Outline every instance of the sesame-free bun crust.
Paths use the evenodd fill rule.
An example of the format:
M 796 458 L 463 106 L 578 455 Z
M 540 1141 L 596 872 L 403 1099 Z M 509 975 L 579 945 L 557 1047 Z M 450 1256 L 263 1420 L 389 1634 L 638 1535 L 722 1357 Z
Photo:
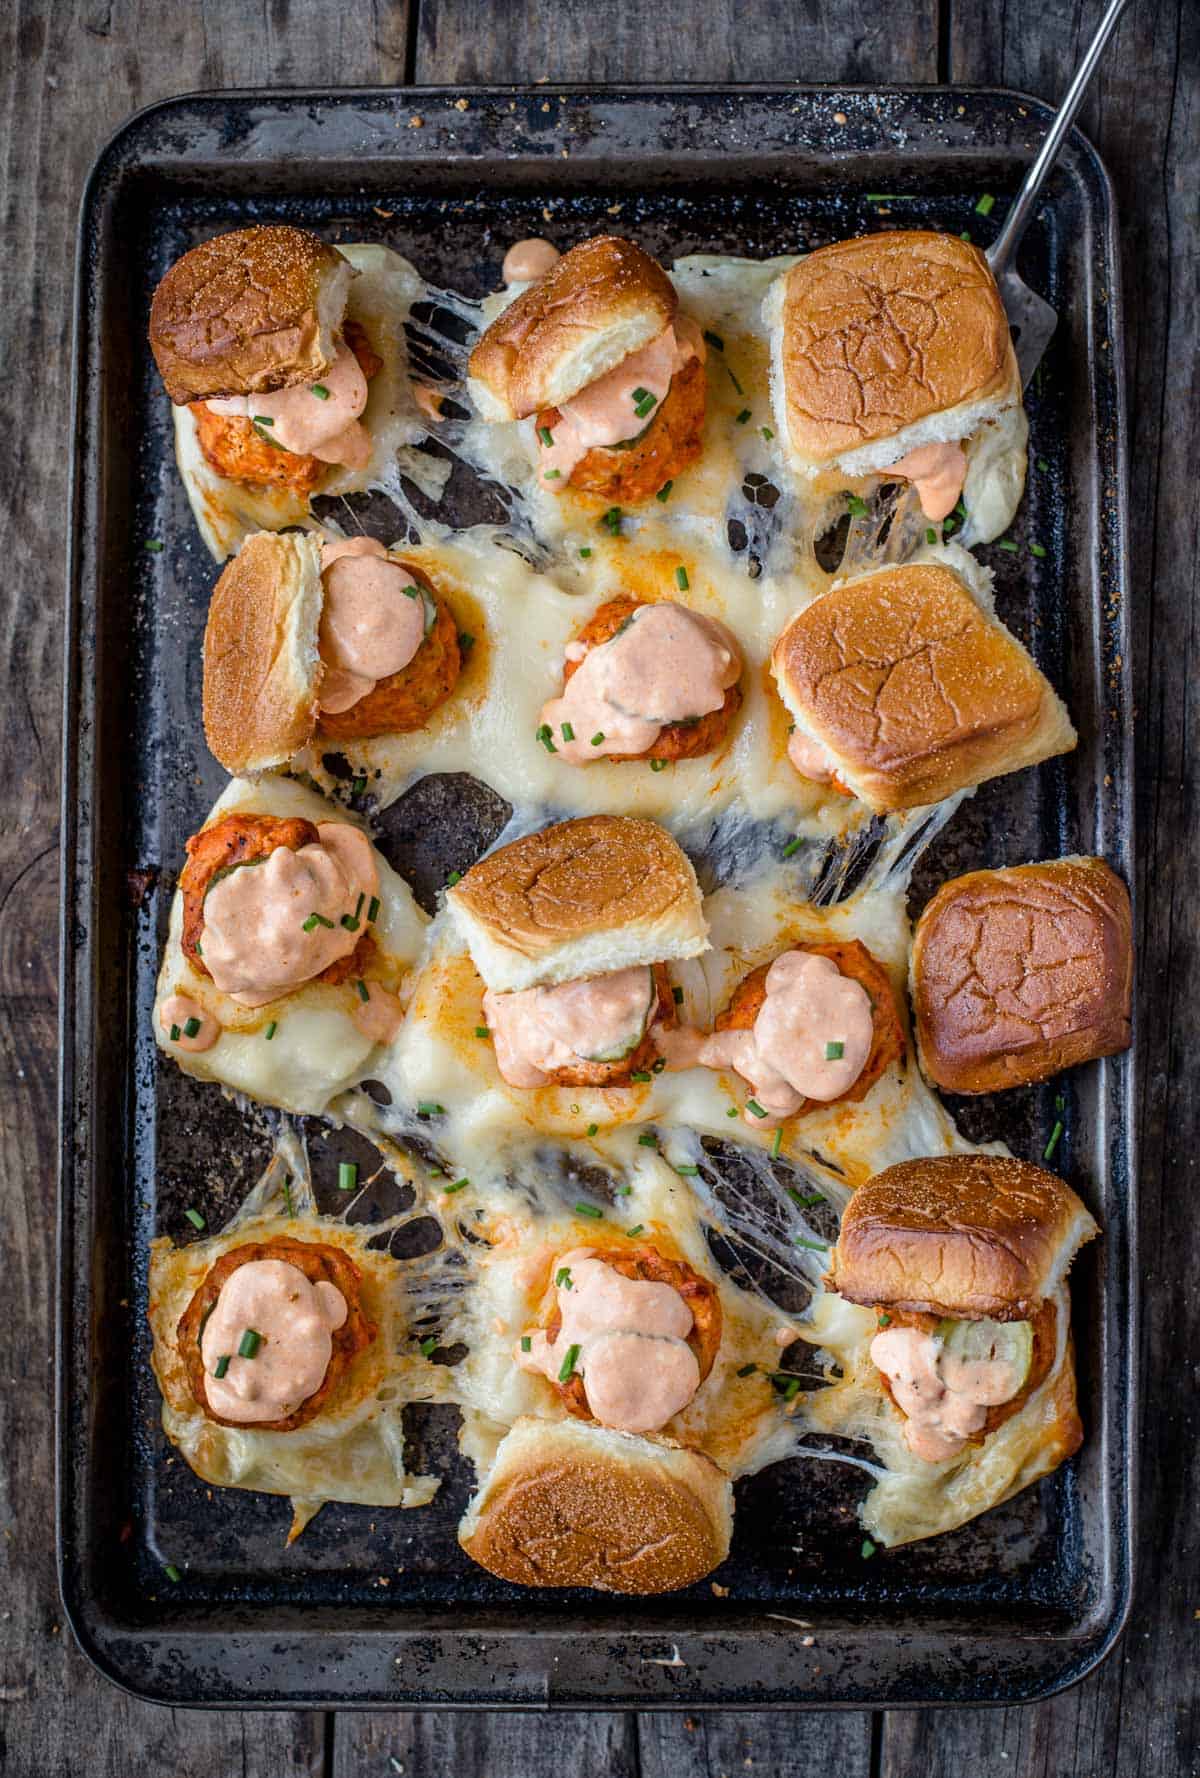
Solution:
M 637 965 L 695 956 L 708 949 L 707 926 L 692 865 L 674 840 L 654 822 L 622 816 L 596 815 L 560 823 L 514 841 L 476 863 L 447 895 L 479 974 L 491 990 L 512 991 L 587 977 Z
M 665 1439 L 636 1437 L 573 1420 L 557 1423 L 519 1418 L 497 1449 L 495 1461 L 460 1525 L 459 1539 L 467 1553 L 490 1573 L 524 1586 L 589 1588 L 632 1595 L 659 1594 L 687 1586 L 712 1571 L 728 1553 L 732 1523 L 732 1489 L 728 1477 L 705 1456 Z
M 322 601 L 320 541 L 312 535 L 261 532 L 251 535 L 223 571 L 212 594 L 204 638 L 203 717 L 209 749 L 230 774 L 255 773 L 285 764 L 311 737 L 316 723 L 320 665 L 318 639 Z
M 836 243 L 804 257 L 781 276 L 767 298 L 766 317 L 772 337 L 773 402 L 780 435 L 792 464 L 804 474 L 836 462 L 855 475 L 896 459 L 918 444 L 966 437 L 983 421 L 1020 400 L 1020 383 L 1003 306 L 984 253 L 955 236 L 928 231 L 896 231 Z M 880 440 L 896 439 L 897 449 L 875 461 L 852 461 Z
M 1064 705 L 1024 648 L 975 598 L 956 570 L 935 561 L 883 570 L 831 589 L 800 611 L 775 643 L 771 665 L 779 693 L 801 732 L 830 751 L 841 783 L 878 813 L 920 806 L 1071 749 L 1077 738 Z
M 155 291 L 150 314 L 150 344 L 171 401 L 180 404 L 201 399 L 265 392 L 315 380 L 330 369 L 335 353 L 334 330 L 340 325 L 352 270 L 345 257 L 308 231 L 279 224 L 224 233 L 190 250 L 168 270 Z
M 473 396 L 485 420 L 513 421 L 561 404 L 658 336 L 674 318 L 679 302 L 674 288 L 663 269 L 639 247 L 618 237 L 600 236 L 581 243 L 560 258 L 549 271 L 514 300 L 487 329 L 472 352 L 468 366 Z
M 915 1159 L 892 1166 L 857 1189 L 844 1215 L 827 1280 L 838 1294 L 853 1302 L 962 1319 L 1028 1320 L 1040 1304 L 1060 1286 L 1077 1248 L 1098 1233 L 1095 1222 L 1074 1192 L 1055 1174 L 1015 1158 L 973 1153 Z
M 972 1095 L 1045 1080 L 1064 1068 L 1129 1047 L 1133 961 L 1130 898 L 1123 881 L 1100 858 L 1074 857 L 1006 869 L 974 872 L 946 883 L 925 909 L 916 927 L 912 955 L 912 985 L 920 1062 L 926 1077 L 944 1090 Z

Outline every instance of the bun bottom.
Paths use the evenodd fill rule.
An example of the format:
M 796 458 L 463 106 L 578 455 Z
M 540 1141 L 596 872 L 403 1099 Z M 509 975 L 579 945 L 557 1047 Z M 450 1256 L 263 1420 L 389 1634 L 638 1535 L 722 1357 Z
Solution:
M 459 1542 L 472 1559 L 498 1577 L 521 1585 L 547 1588 L 582 1587 L 633 1595 L 659 1594 L 686 1586 L 710 1573 L 728 1553 L 732 1524 L 732 1488 L 728 1477 L 703 1455 L 665 1440 L 643 1438 L 573 1421 L 558 1423 L 527 1417 L 518 1420 L 499 1446 L 494 1463 L 460 1525 Z

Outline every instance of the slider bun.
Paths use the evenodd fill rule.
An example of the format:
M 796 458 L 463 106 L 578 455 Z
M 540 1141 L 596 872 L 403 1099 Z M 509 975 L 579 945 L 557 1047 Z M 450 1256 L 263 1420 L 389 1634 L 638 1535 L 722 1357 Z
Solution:
M 335 355 L 334 333 L 341 323 L 353 270 L 342 254 L 306 230 L 270 224 L 223 234 L 190 250 L 169 269 L 154 293 L 150 317 L 150 345 L 170 398 L 177 405 L 200 399 L 265 392 L 315 380 L 330 369 Z
M 633 243 L 609 235 L 581 242 L 519 296 L 491 323 L 473 350 L 468 365 L 472 395 L 484 419 L 509 422 L 560 405 L 658 336 L 674 318 L 679 302 L 673 285 L 658 263 Z
M 477 969 L 490 990 L 512 991 L 585 978 L 637 965 L 696 956 L 710 948 L 699 888 L 690 861 L 669 834 L 654 822 L 622 816 L 595 815 L 560 823 L 514 841 L 476 863 L 446 897 Z
M 1024 648 L 974 597 L 958 571 L 935 561 L 885 569 L 833 588 L 805 607 L 786 627 L 773 649 L 771 667 L 780 696 L 799 729 L 831 754 L 840 781 L 877 813 L 924 805 L 1073 748 L 1077 738 L 1064 705 Z
M 1099 1231 L 1081 1199 L 1057 1175 L 1015 1158 L 973 1152 L 903 1161 L 878 1174 L 856 1191 L 843 1217 L 827 1281 L 842 1297 L 854 1302 L 963 1319 L 1028 1320 L 1040 1304 L 1060 1287 L 1077 1249 Z
M 944 884 L 917 923 L 912 954 L 912 987 L 920 1062 L 926 1077 L 944 1090 L 974 1095 L 1047 1079 L 1064 1068 L 1125 1049 L 1129 1043 L 1133 959 L 1130 897 L 1122 880 L 1100 858 L 1075 857 L 1013 868 L 973 872 Z
M 572 1420 L 556 1423 L 523 1416 L 500 1443 L 493 1465 L 459 1525 L 459 1540 L 468 1554 L 491 1573 L 523 1586 L 590 1587 L 605 1591 L 641 1595 L 668 1592 L 688 1585 L 711 1572 L 728 1554 L 732 1527 L 732 1484 L 706 1456 L 663 1438 L 647 1439 Z
M 984 253 L 955 236 L 928 231 L 885 232 L 834 244 L 804 257 L 775 281 L 763 307 L 772 347 L 772 398 L 779 435 L 792 468 L 807 476 L 830 464 L 855 477 L 886 466 L 921 444 L 967 438 L 986 421 L 1021 401 L 1020 379 L 1002 302 Z
M 320 540 L 309 534 L 259 532 L 249 536 L 219 577 L 211 598 L 204 639 L 203 715 L 206 738 L 212 753 L 230 774 L 256 773 L 285 764 L 311 738 L 317 719 L 317 690 L 321 666 L 317 643 L 323 599 Z

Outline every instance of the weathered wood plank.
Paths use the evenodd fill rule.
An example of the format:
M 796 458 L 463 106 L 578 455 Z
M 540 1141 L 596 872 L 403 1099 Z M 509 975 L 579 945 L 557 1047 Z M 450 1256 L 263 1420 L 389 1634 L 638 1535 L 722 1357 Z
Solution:
M 401 3 L 330 8 L 319 0 L 207 0 L 176 7 L 140 0 L 80 0 L 51 9 L 37 0 L 15 0 L 0 10 L 0 179 L 5 199 L 6 302 L 0 307 L 0 359 L 4 364 L 8 443 L 0 459 L 0 545 L 5 563 L 0 628 L 0 1099 L 0 1251 L 4 1251 L 6 1310 L 0 1324 L 0 1646 L 0 1768 L 8 1778 L 126 1778 L 134 1771 L 216 1778 L 317 1774 L 323 1766 L 323 1719 L 292 1714 L 183 1714 L 139 1704 L 95 1676 L 62 1623 L 52 1549 L 53 1202 L 59 690 L 69 414 L 69 324 L 76 208 L 86 168 L 109 133 L 135 108 L 182 90 L 254 82 L 335 84 L 403 77 L 407 8 Z
M 871 1770 L 870 1718 L 860 1713 L 816 1713 L 804 1716 L 786 1713 L 721 1711 L 682 1715 L 678 1713 L 643 1713 L 637 1718 L 641 1778 L 808 1778 L 815 1772 L 836 1774 L 836 1778 L 867 1778 Z
M 1130 7 L 1088 103 L 1083 122 L 1114 175 L 1122 224 L 1132 451 L 1133 618 L 1138 711 L 1139 1011 L 1148 1060 L 1141 1088 L 1142 1389 L 1147 1411 L 1142 1446 L 1138 1593 L 1127 1639 L 1110 1661 L 1077 1689 L 1044 1705 L 1020 1711 L 892 1714 L 885 1720 L 883 1778 L 955 1778 L 967 1771 L 989 1778 L 1075 1778 L 1108 1773 L 1167 1778 L 1200 1772 L 1200 1689 L 1193 1649 L 1200 1603 L 1200 1513 L 1192 1477 L 1197 1429 L 1196 1386 L 1200 1304 L 1195 1285 L 1200 1249 L 1193 1190 L 1200 1147 L 1200 1107 L 1191 1086 L 1192 1059 L 1200 1038 L 1200 936 L 1194 888 L 1200 868 L 1200 832 L 1195 821 L 1196 637 L 1200 511 L 1193 466 L 1199 446 L 1200 230 L 1194 187 L 1200 148 L 1200 16 L 1193 5 Z M 1014 85 L 1052 99 L 1060 93 L 1100 11 L 1099 0 L 1012 0 L 1004 9 L 955 5 L 950 56 L 952 78 Z
M 446 1778 L 568 1778 L 638 1778 L 635 1718 L 622 1712 L 564 1713 L 456 1713 L 427 1711 L 416 1713 L 340 1713 L 335 1720 L 332 1770 L 326 1778 Z
M 497 6 L 494 0 L 422 0 L 418 19 L 416 80 L 432 84 L 549 80 L 553 82 L 792 81 L 858 82 L 937 79 L 937 0 L 899 0 L 885 9 L 865 0 L 833 6 L 822 0 L 746 5 L 736 0 L 661 0 L 655 5 L 621 4 L 619 0 L 559 0 L 555 3 Z

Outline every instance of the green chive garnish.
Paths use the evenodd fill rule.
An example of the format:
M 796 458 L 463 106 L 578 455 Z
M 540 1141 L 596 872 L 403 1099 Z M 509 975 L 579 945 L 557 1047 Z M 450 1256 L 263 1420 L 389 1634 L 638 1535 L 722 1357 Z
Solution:
M 799 1206 L 806 1209 L 826 1201 L 824 1195 L 819 1193 L 803 1196 L 793 1188 L 787 1188 L 789 1197 Z
M 356 932 L 359 928 L 360 922 L 354 915 L 343 915 L 340 920 L 340 923 L 343 928 L 351 932 Z
M 252 417 L 254 425 L 273 426 L 275 422 L 273 418 L 261 415 L 256 415 Z
M 201 1027 L 201 1021 L 193 1015 L 185 1021 L 183 1028 L 183 1035 L 188 1038 L 194 1038 L 199 1034 Z
M 839 1040 L 826 1042 L 825 1049 L 825 1060 L 843 1059 L 844 1054 L 844 1042 Z
M 231 1355 L 226 1354 L 219 1356 L 215 1364 L 213 1374 L 218 1379 L 223 1379 L 228 1370 Z
M 520 1342 L 520 1348 L 522 1352 L 530 1352 L 532 1342 L 530 1336 L 522 1336 Z
M 369 905 L 367 918 L 369 923 L 374 923 L 378 916 L 381 904 L 378 896 L 372 896 Z
M 885 1328 L 891 1325 L 891 1317 L 885 1312 L 880 1312 L 877 1316 L 877 1326 L 880 1328 Z
M 740 425 L 745 424 L 751 417 L 751 409 L 745 408 L 738 413 L 736 417 L 736 422 Z
M 481 1040 L 489 1038 L 490 1034 L 489 1028 L 485 1026 L 476 1026 L 474 1035 Z
M 728 1108 L 726 1112 L 727 1118 L 736 1118 L 739 1114 L 737 1105 Z
M 569 722 L 564 722 L 561 726 L 561 732 L 564 742 L 570 742 L 574 740 L 574 734 L 573 725 Z
M 1047 553 L 1046 549 L 1042 546 L 1036 543 L 1030 544 L 1030 552 L 1035 558 L 1042 559 L 1046 557 Z
M 754 1115 L 759 1118 L 765 1118 L 768 1114 L 755 1099 L 752 1098 L 747 1100 L 747 1108 Z
M 436 1336 L 431 1336 L 426 1337 L 420 1341 L 419 1350 L 422 1356 L 427 1358 L 430 1357 L 436 1348 L 437 1343 Z
M 370 996 L 368 987 L 362 978 L 356 980 L 355 986 L 360 999 L 364 1004 L 369 1003 Z
M 176 1024 L 172 1024 L 169 1031 L 169 1038 L 171 1042 L 178 1043 L 182 1035 L 180 1026 Z
M 562 473 L 560 469 L 555 468 L 542 472 L 545 480 L 561 478 Z
M 787 1378 L 782 1391 L 785 1402 L 791 1402 L 799 1392 L 800 1386 L 800 1379 L 794 1376 Z
M 782 1127 L 776 1129 L 771 1146 L 771 1151 L 772 1158 L 777 1158 L 781 1152 L 782 1140 Z
M 598 1132 L 598 1126 L 596 1123 L 592 1123 L 587 1126 L 586 1134 L 588 1138 L 593 1138 Z
M 857 517 L 866 516 L 868 509 L 866 502 L 860 497 L 851 493 L 847 498 L 847 510 L 853 516 Z
M 469 1178 L 464 1176 L 456 1181 L 447 1185 L 442 1189 L 448 1194 L 452 1194 L 460 1191 L 469 1186 L 470 1182 Z
M 445 1107 L 437 1102 L 419 1102 L 417 1107 L 418 1115 L 424 1117 L 445 1115 Z
M 690 1164 L 681 1164 L 674 1169 L 678 1175 L 686 1177 L 692 1177 L 699 1176 L 699 1170 L 698 1166 Z
M 669 479 L 657 493 L 655 497 L 658 502 L 665 504 L 669 497 L 673 487 L 673 479 Z
M 645 1133 L 638 1136 L 638 1145 L 654 1148 L 658 1148 L 658 1139 L 653 1133 Z
M 980 196 L 975 206 L 975 212 L 980 215 L 987 216 L 991 214 L 995 203 L 995 197 L 989 193 L 985 193 Z
M 574 1207 L 576 1213 L 580 1215 L 595 1219 L 602 1219 L 604 1214 L 600 1208 L 583 1202 L 577 1202 Z
M 264 1033 L 265 1041 L 271 1041 L 274 1037 L 278 1028 L 276 1019 L 268 1023 Z
M 632 1238 L 641 1235 L 644 1231 L 644 1225 L 640 1223 L 629 1227 L 625 1232 L 628 1237 Z
M 677 586 L 682 590 L 688 590 L 689 586 L 689 580 L 686 568 L 682 565 L 677 567 L 675 575 Z
M 649 761 L 651 771 L 656 773 L 665 770 L 667 762 L 661 759 L 654 758 Z
M 737 377 L 730 367 L 726 367 L 728 375 L 737 393 L 741 395 L 745 393 Z
M 639 386 L 632 391 L 631 395 L 631 399 L 635 405 L 645 400 L 650 392 L 644 388 Z
M 545 448 L 551 448 L 553 441 L 553 436 L 551 430 L 546 427 L 540 427 L 537 429 L 539 439 Z
M 195 1209 L 189 1207 L 184 1213 L 188 1221 L 198 1230 L 203 1230 L 206 1225 L 205 1219 L 202 1214 Z
M 1060 1118 L 1055 1123 L 1049 1140 L 1043 1154 L 1043 1160 L 1048 1162 L 1052 1157 L 1064 1132 L 1064 1124 Z
M 598 731 L 591 739 L 590 743 L 593 747 L 601 745 L 605 739 L 604 731 Z
M 1049 469 L 1049 463 L 1043 458 L 1039 456 L 1036 460 L 1036 466 L 1038 470 L 1044 472 Z
M 551 753 L 557 752 L 557 748 L 553 741 L 551 729 L 548 724 L 543 723 L 536 731 L 536 739 Z
M 810 1250 L 824 1252 L 828 1250 L 828 1244 L 823 1242 L 815 1241 L 811 1241 L 801 1237 L 793 1237 L 793 1244 L 797 1245 Z
M 295 1214 L 291 1191 L 291 1176 L 285 1176 L 282 1189 L 286 1214 L 291 1219 Z
M 754 1374 L 757 1370 L 757 1365 L 753 1362 L 740 1367 L 736 1373 L 739 1378 L 744 1378 Z
M 454 887 L 461 879 L 462 873 L 454 869 L 447 877 L 446 882 L 446 887 Z
M 243 1333 L 238 1347 L 237 1355 L 245 1359 L 250 1360 L 254 1358 L 262 1342 L 262 1337 L 255 1329 L 246 1329 Z
M 308 933 L 320 925 L 329 929 L 333 929 L 335 923 L 314 911 L 303 924 L 303 930 Z
M 149 553 L 160 553 L 164 550 L 165 546 L 163 542 L 159 540 L 147 540 L 144 545 L 144 549 Z
M 331 397 L 328 389 L 324 384 L 318 383 L 314 383 L 311 387 L 312 392 L 315 397 L 322 400 L 327 400 Z
M 934 545 L 938 542 L 937 534 L 933 527 L 927 527 L 925 533 L 925 540 L 928 545 Z
M 709 330 L 704 330 L 703 335 L 704 340 L 717 351 L 724 352 L 724 342 L 721 336 Z
M 803 842 L 801 836 L 796 836 L 786 844 L 782 849 L 782 856 L 786 858 L 792 856 L 795 852 L 799 850 Z
M 619 532 L 622 516 L 622 509 L 617 505 L 607 510 L 600 521 L 615 537 Z
M 179 1569 L 173 1564 L 166 1564 L 164 1568 L 164 1572 L 167 1578 L 174 1583 L 178 1583 L 181 1579 L 181 1575 Z
M 366 777 L 361 775 L 354 778 L 351 787 L 351 794 L 354 796 L 361 796 L 365 791 L 367 782 Z
M 627 1196 L 632 1195 L 632 1187 L 628 1184 L 623 1184 L 615 1187 L 615 1194 L 619 1196 Z
M 558 1380 L 565 1383 L 569 1380 L 574 1371 L 575 1364 L 580 1352 L 580 1345 L 572 1344 L 568 1348 L 558 1375 Z
M 684 997 L 684 992 L 682 988 L 678 986 L 674 986 L 672 990 L 674 1003 L 678 1005 L 683 1003 Z
M 588 559 L 592 556 L 593 552 L 590 547 L 581 547 L 578 552 L 581 558 Z
M 555 1284 L 556 1288 L 564 1288 L 568 1290 L 572 1288 L 572 1281 L 570 1269 L 564 1266 L 559 1269 L 555 1276 Z
M 868 1559 L 875 1554 L 877 1547 L 873 1541 L 868 1538 L 863 1540 L 861 1546 L 860 1553 L 863 1559 Z
M 358 1171 L 357 1164 L 352 1162 L 341 1162 L 338 1168 L 338 1189 L 342 1191 L 351 1191 L 356 1188 Z
M 464 632 L 459 632 L 457 639 L 460 649 L 464 653 L 468 653 L 473 648 L 476 638 L 472 633 Z
M 631 1082 L 642 1084 L 650 1083 L 652 1077 L 648 1070 L 636 1070 L 631 1072 L 630 1078 Z
M 999 539 L 995 547 L 1007 553 L 1017 553 L 1018 547 L 1017 543 L 1011 539 Z
M 765 427 L 760 428 L 761 436 L 768 442 L 772 441 L 775 435 L 772 429 Z

